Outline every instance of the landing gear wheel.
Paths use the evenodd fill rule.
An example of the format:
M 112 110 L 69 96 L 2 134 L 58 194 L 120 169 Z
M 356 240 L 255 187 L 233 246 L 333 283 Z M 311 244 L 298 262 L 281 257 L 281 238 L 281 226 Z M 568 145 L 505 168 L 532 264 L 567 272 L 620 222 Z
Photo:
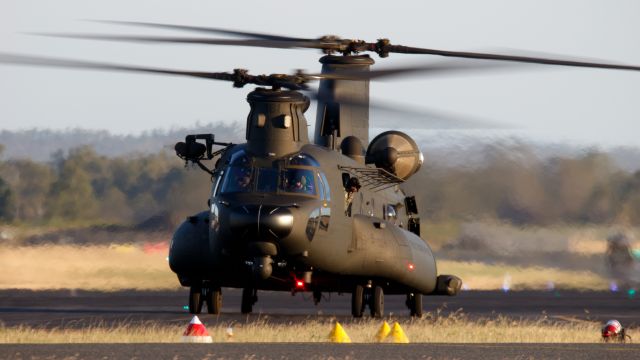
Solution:
M 208 288 L 206 294 L 205 298 L 207 306 L 207 312 L 210 314 L 218 314 L 221 312 L 222 304 L 222 293 L 220 287 L 215 287 L 211 288 Z
M 382 287 L 378 286 L 374 287 L 372 296 L 370 298 L 370 302 L 369 306 L 370 308 L 371 316 L 375 318 L 381 318 L 384 314 L 384 293 Z
M 253 309 L 253 305 L 257 302 L 257 290 L 252 288 L 244 288 L 243 290 L 241 304 L 241 313 L 243 314 L 247 314 L 251 313 Z
M 322 298 L 322 293 L 318 290 L 314 290 L 313 293 L 313 297 L 314 305 L 318 305 L 320 302 Z
M 351 311 L 353 317 L 358 318 L 362 317 L 364 308 L 364 289 L 362 285 L 356 285 L 352 294 Z
M 189 312 L 192 314 L 200 314 L 201 312 L 204 299 L 202 295 L 202 289 L 200 285 L 195 285 L 190 287 L 189 302 Z
M 423 314 L 422 295 L 423 294 L 417 293 L 407 294 L 407 307 L 408 305 L 410 311 L 410 315 L 413 317 L 421 318 Z

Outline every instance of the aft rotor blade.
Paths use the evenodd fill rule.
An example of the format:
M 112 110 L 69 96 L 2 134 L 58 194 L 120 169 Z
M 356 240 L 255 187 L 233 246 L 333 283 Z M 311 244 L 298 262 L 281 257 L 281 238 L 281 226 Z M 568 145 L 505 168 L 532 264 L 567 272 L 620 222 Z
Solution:
M 459 58 L 505 61 L 513 62 L 537 64 L 592 68 L 596 68 L 622 70 L 640 71 L 640 66 L 607 63 L 603 62 L 596 62 L 576 60 L 571 60 L 555 58 L 497 54 L 488 53 L 472 52 L 452 51 L 412 47 L 397 45 L 386 45 L 385 50 L 389 52 L 411 54 L 425 54 Z
M 434 130 L 438 129 L 463 130 L 496 130 L 513 129 L 514 126 L 494 121 L 486 120 L 439 110 L 423 108 L 424 107 L 416 108 L 406 105 L 385 103 L 372 98 L 370 101 L 371 119 L 372 127 L 382 127 L 386 128 L 403 127 L 413 129 L 429 129 Z
M 468 130 L 481 129 L 511 129 L 513 126 L 498 122 L 479 119 L 437 110 L 422 108 L 417 109 L 405 105 L 388 103 L 373 99 L 368 102 L 362 102 L 351 99 L 341 99 L 337 100 L 313 91 L 309 91 L 304 93 L 312 100 L 328 102 L 335 102 L 350 106 L 361 107 L 365 107 L 375 114 L 385 114 L 388 116 L 382 120 L 371 121 L 377 126 L 384 127 L 405 127 L 415 129 L 464 129 Z
M 247 37 L 257 39 L 280 41 L 311 41 L 315 39 L 308 39 L 295 37 L 275 35 L 264 33 L 240 31 L 213 27 L 204 27 L 181 25 L 157 23 L 146 22 L 124 21 L 102 20 L 90 20 L 88 21 L 103 23 L 116 24 L 141 27 L 145 27 L 169 29 L 206 33 L 213 34 L 211 33 Z
M 107 41 L 130 42 L 170 43 L 181 44 L 194 44 L 215 45 L 238 46 L 272 48 L 286 49 L 295 48 L 309 48 L 322 49 L 323 45 L 317 42 L 297 41 L 268 40 L 258 39 L 226 39 L 204 38 L 171 37 L 157 36 L 128 36 L 114 35 L 92 34 L 43 33 L 29 33 L 32 35 L 45 36 L 49 37 L 78 39 L 89 40 L 102 40 Z

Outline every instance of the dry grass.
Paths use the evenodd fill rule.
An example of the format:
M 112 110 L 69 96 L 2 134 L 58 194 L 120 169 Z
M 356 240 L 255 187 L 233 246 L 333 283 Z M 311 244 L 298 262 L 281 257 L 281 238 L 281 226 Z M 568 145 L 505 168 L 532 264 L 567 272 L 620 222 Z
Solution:
M 0 274 L 0 289 L 78 289 L 112 291 L 124 289 L 157 290 L 179 289 L 178 281 L 168 266 L 165 253 L 146 253 L 139 247 L 130 245 L 81 247 L 65 245 L 49 245 L 33 247 L 0 247 L 0 263 L 2 267 Z M 464 262 L 444 260 L 438 262 L 438 273 L 455 274 L 462 278 L 468 288 L 475 290 L 490 290 L 501 289 L 507 280 L 511 289 L 546 289 L 551 281 L 556 288 L 606 290 L 608 286 L 607 279 L 593 272 L 563 270 L 552 268 L 511 266 L 500 264 L 488 264 L 477 262 Z
M 507 342 L 530 343 L 592 343 L 599 342 L 600 324 L 585 321 L 567 322 L 552 322 L 544 318 L 536 320 L 515 320 L 499 316 L 493 319 L 471 320 L 459 313 L 440 318 L 434 314 L 428 314 L 425 318 L 417 320 L 401 320 L 401 325 L 409 340 L 414 343 L 502 343 Z M 106 326 L 98 324 L 81 329 L 63 328 L 46 329 L 23 326 L 11 328 L 0 327 L 0 343 L 137 343 L 154 342 L 167 343 L 180 342 L 185 326 L 169 325 L 154 323 L 123 323 L 115 326 Z M 270 323 L 267 318 L 246 324 L 221 324 L 208 326 L 208 331 L 215 342 L 327 342 L 329 333 L 333 325 L 333 320 L 324 320 L 310 319 L 306 321 L 286 324 L 278 323 Z M 381 321 L 369 320 L 359 320 L 341 324 L 353 342 L 362 343 L 375 342 L 375 335 L 381 325 Z M 227 326 L 232 326 L 234 335 L 231 339 L 226 337 Z M 633 328 L 629 335 L 634 336 Z
M 438 273 L 449 274 L 454 274 L 460 277 L 468 289 L 477 290 L 490 290 L 501 289 L 505 284 L 511 289 L 519 290 L 528 289 L 536 290 L 547 289 L 551 286 L 555 288 L 572 289 L 607 290 L 609 285 L 608 281 L 605 277 L 590 271 L 579 271 L 563 270 L 555 268 L 513 266 L 500 264 L 488 264 L 477 262 L 465 262 L 445 260 L 437 261 Z
M 48 245 L 31 247 L 0 247 L 0 263 L 2 267 L 0 274 L 0 288 L 29 289 L 35 290 L 54 289 L 118 290 L 123 289 L 179 289 L 178 281 L 169 268 L 165 253 L 146 253 L 139 247 L 130 245 L 81 247 L 65 245 Z

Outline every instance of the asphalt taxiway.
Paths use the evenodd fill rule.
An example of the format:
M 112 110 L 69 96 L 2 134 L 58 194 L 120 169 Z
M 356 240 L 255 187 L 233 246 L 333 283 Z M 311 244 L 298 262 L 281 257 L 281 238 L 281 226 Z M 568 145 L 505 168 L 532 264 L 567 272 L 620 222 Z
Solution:
M 52 291 L 0 290 L 0 320 L 6 326 L 26 325 L 43 327 L 72 326 L 83 326 L 88 324 L 130 321 L 155 321 L 163 323 L 183 323 L 189 314 L 187 308 L 188 290 L 166 291 L 131 291 L 97 292 L 66 290 Z M 603 322 L 610 319 L 617 319 L 627 327 L 640 326 L 640 299 L 625 292 L 565 291 L 466 291 L 455 297 L 439 296 L 424 296 L 424 310 L 446 315 L 455 312 L 461 312 L 472 318 L 487 318 L 501 315 L 516 318 L 538 319 L 546 316 L 549 320 L 566 321 L 579 321 L 586 320 Z M 310 318 L 334 316 L 338 318 L 350 319 L 350 296 L 333 294 L 324 297 L 320 304 L 314 305 L 310 293 L 299 293 L 294 296 L 283 292 L 259 292 L 259 301 L 254 307 L 254 314 L 248 317 L 239 313 L 241 291 L 236 289 L 223 289 L 223 303 L 222 314 L 218 316 L 202 314 L 209 322 L 234 320 L 245 321 L 255 317 L 268 315 L 271 322 L 301 320 Z M 385 296 L 385 311 L 387 315 L 408 316 L 404 296 Z
M 247 343 L 227 344 L 116 344 L 88 344 L 56 345 L 0 345 L 0 359 L 75 359 L 215 359 L 308 359 L 312 360 L 331 359 L 476 359 L 582 359 L 586 360 L 619 359 L 636 359 L 640 350 L 640 345 L 600 344 L 404 344 L 400 345 L 386 344 L 319 344 L 307 343 L 265 344 Z

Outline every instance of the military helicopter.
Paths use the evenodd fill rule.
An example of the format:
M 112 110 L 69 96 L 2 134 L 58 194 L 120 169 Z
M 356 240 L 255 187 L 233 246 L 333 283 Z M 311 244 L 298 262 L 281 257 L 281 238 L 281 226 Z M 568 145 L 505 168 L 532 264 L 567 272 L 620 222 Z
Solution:
M 422 295 L 457 295 L 463 281 L 454 275 L 438 274 L 435 257 L 427 242 L 421 239 L 420 218 L 415 196 L 405 192 L 401 185 L 421 168 L 424 158 L 416 142 L 408 135 L 396 130 L 383 132 L 369 142 L 369 80 L 406 73 L 452 72 L 480 70 L 514 63 L 558 65 L 638 71 L 640 67 L 542 57 L 447 51 L 395 45 L 385 38 L 372 43 L 329 36 L 310 39 L 202 27 L 136 22 L 114 22 L 118 24 L 222 34 L 243 38 L 236 39 L 65 34 L 47 34 L 51 36 L 98 40 L 245 46 L 277 48 L 309 48 L 324 51 L 322 72 L 312 75 L 301 71 L 294 74 L 251 75 L 245 70 L 237 69 L 232 72 L 193 72 L 7 54 L 0 54 L 0 63 L 148 73 L 231 81 L 236 88 L 249 84 L 259 85 L 247 97 L 250 107 L 246 125 L 246 143 L 238 144 L 217 141 L 214 134 L 192 134 L 175 145 L 176 154 L 186 162 L 196 164 L 211 176 L 212 188 L 207 210 L 189 217 L 177 229 L 170 243 L 169 263 L 182 285 L 190 288 L 189 311 L 199 314 L 206 302 L 208 313 L 219 314 L 222 307 L 222 287 L 242 288 L 241 313 L 251 313 L 259 290 L 311 292 L 316 303 L 328 292 L 351 293 L 351 315 L 362 318 L 366 306 L 374 318 L 384 316 L 384 294 L 406 295 L 406 304 L 412 316 L 422 316 Z M 369 70 L 375 61 L 363 52 L 374 52 L 384 59 L 392 53 L 419 54 L 493 61 L 475 65 L 447 62 L 384 70 Z M 318 102 L 313 143 L 309 139 L 305 115 L 312 98 Z M 318 92 L 311 91 L 307 82 L 320 80 Z M 216 160 L 212 169 L 203 164 L 207 160 Z

